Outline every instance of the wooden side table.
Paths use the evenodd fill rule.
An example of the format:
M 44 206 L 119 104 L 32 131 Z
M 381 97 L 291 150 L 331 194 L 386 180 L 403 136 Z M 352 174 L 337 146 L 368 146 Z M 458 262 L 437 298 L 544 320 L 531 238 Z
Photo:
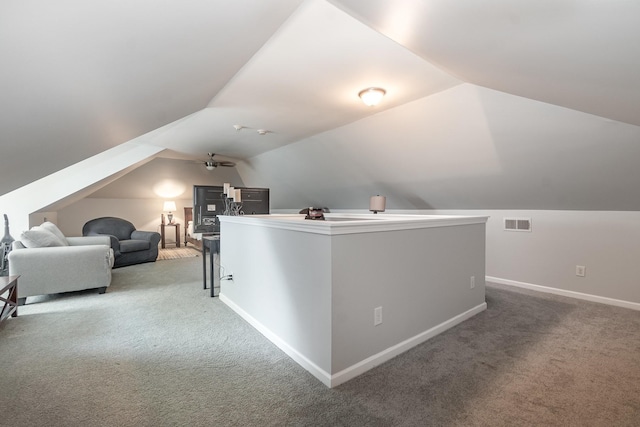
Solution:
M 18 310 L 18 288 L 17 290 L 19 276 L 2 276 L 0 279 L 0 303 L 4 303 L 0 312 L 0 322 L 11 316 L 12 317 L 17 317 L 18 313 L 17 308 Z M 3 295 L 8 292 L 6 299 Z
M 161 224 L 161 248 L 164 249 L 165 247 L 165 227 L 175 227 L 176 247 L 179 248 L 180 246 L 180 241 L 181 237 L 180 232 L 180 225 L 179 223 L 175 223 L 173 224 Z

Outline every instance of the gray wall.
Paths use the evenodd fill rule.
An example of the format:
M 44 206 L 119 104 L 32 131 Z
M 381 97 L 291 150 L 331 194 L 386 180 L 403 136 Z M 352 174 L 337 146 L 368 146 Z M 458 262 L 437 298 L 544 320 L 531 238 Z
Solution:
M 640 311 L 640 265 L 637 261 L 640 257 L 640 212 L 598 211 L 501 210 L 391 210 L 386 213 L 410 213 L 489 216 L 486 229 L 486 270 L 487 280 L 636 309 Z M 504 217 L 511 218 L 530 218 L 532 226 L 531 232 L 504 231 Z M 576 277 L 576 265 L 586 266 L 586 277 Z

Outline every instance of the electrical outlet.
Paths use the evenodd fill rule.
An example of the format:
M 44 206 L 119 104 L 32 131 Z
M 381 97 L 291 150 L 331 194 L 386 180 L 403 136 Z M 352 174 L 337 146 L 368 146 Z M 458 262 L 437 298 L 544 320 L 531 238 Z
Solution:
M 474 289 L 475 287 L 475 276 L 471 276 L 470 279 L 470 289 Z
M 585 277 L 586 273 L 586 267 L 584 266 L 576 265 L 576 276 L 583 277 Z
M 374 309 L 374 326 L 376 326 L 382 323 L 382 308 L 381 306 Z

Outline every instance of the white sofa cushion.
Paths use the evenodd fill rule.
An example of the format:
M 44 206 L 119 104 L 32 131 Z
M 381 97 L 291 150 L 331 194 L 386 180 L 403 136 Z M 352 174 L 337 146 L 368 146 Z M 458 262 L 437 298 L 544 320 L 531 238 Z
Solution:
M 49 231 L 39 226 L 35 226 L 28 230 L 21 233 L 20 239 L 26 248 L 31 248 L 50 247 L 65 246 L 61 240 Z
M 68 246 L 69 244 L 66 238 L 59 228 L 54 223 L 47 221 L 46 221 L 42 223 L 40 227 L 50 232 L 56 236 L 61 242 L 64 246 Z

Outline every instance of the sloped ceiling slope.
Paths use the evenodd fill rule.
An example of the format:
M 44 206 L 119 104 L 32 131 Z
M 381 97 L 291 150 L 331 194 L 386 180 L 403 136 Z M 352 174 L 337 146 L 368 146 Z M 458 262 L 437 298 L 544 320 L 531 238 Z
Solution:
M 427 60 L 470 83 L 640 126 L 640 49 L 639 2 L 632 0 L 598 1 L 554 0 L 532 1 L 521 0 L 459 1 L 435 0 L 400 0 L 391 2 L 384 0 L 333 0 L 334 3 Z
M 258 156 L 239 165 L 240 174 L 247 185 L 262 185 L 277 189 L 272 195 L 272 205 L 276 207 L 293 207 L 320 206 L 332 209 L 368 209 L 369 196 L 378 194 L 387 196 L 387 208 L 392 209 L 510 209 L 609 210 L 640 210 L 640 169 L 636 166 L 640 153 L 640 127 L 635 126 L 469 84 L 465 84 Z
M 193 195 L 193 185 L 216 185 L 221 182 L 233 182 L 240 187 L 242 183 L 236 168 L 232 167 L 219 167 L 212 172 L 203 167 L 202 162 L 197 163 L 191 160 L 156 158 L 146 164 L 134 170 L 112 183 L 101 188 L 90 195 L 91 198 L 123 199 L 154 199 L 161 198 L 190 199 Z
M 189 2 L 144 0 L 65 0 L 53 2 L 44 0 L 3 0 L 0 4 L 0 80 L 3 94 L 0 98 L 1 194 L 5 193 L 202 109 L 211 99 L 254 54 L 300 4 L 301 0 L 280 0 L 276 2 L 257 0 L 194 0 Z

